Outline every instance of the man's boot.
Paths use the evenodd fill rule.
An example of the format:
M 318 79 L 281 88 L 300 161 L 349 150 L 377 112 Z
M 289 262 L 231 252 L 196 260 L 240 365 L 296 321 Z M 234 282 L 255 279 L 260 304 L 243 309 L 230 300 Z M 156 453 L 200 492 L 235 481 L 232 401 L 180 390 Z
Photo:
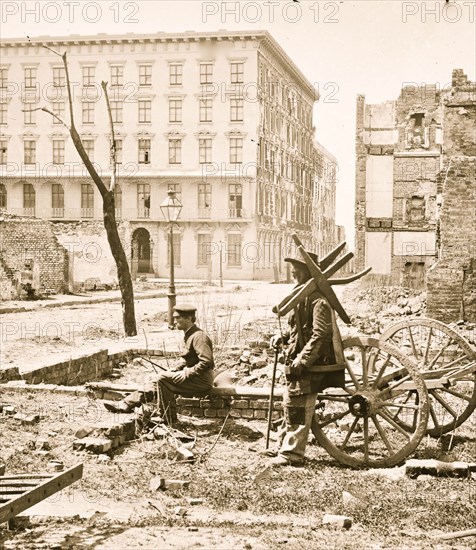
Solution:
M 128 413 L 132 412 L 134 408 L 123 401 L 103 401 L 103 404 L 106 409 L 110 412 L 117 413 Z

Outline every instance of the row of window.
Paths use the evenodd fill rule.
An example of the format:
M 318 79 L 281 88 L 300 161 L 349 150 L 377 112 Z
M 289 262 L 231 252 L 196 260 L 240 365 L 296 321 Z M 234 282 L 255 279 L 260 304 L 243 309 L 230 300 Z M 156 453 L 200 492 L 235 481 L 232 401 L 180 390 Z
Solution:
M 169 62 L 169 86 L 178 86 L 183 85 L 184 77 L 183 63 L 177 62 Z M 151 63 L 142 63 L 138 65 L 138 83 L 140 87 L 151 87 L 153 76 Z M 124 79 L 124 64 L 110 64 L 110 86 L 123 86 L 125 82 Z M 244 62 L 230 62 L 230 84 L 240 84 L 244 83 Z M 38 67 L 24 67 L 24 89 L 34 89 L 38 83 L 38 77 L 39 71 Z M 200 85 L 209 84 L 213 83 L 213 62 L 200 62 L 199 81 Z M 96 84 L 95 65 L 82 65 L 82 84 L 85 88 Z M 53 87 L 65 87 L 66 83 L 66 78 L 64 66 L 53 67 L 52 74 Z M 8 80 L 8 69 L 4 67 L 0 69 L 0 88 L 6 88 Z
M 183 123 L 183 98 L 169 98 L 168 119 L 169 123 Z M 230 122 L 244 122 L 244 98 L 230 98 L 230 104 L 229 117 Z M 137 101 L 138 109 L 138 123 L 152 123 L 152 101 L 149 99 L 141 99 Z M 213 98 L 199 98 L 199 122 L 212 122 Z M 95 102 L 89 101 L 82 101 L 82 124 L 95 124 Z M 111 113 L 114 124 L 122 124 L 124 120 L 124 101 L 110 101 Z M 37 120 L 36 115 L 37 111 L 33 110 L 37 104 L 25 104 L 26 110 L 24 110 L 24 125 L 35 125 Z M 51 111 L 63 120 L 65 115 L 66 105 L 66 101 L 56 101 L 51 104 Z M 0 125 L 8 125 L 8 104 L 5 102 L 0 102 Z M 57 118 L 53 118 L 53 124 L 61 124 L 61 121 Z
M 298 93 L 296 89 L 278 75 L 274 73 L 271 67 L 267 67 L 262 63 L 259 68 L 259 83 L 260 89 L 265 90 L 269 95 L 273 99 L 279 104 L 286 109 L 288 113 L 295 117 L 306 126 L 309 127 L 312 125 L 312 105 L 305 103 L 302 99 L 302 94 Z M 336 90 L 332 89 L 332 83 L 330 83 L 331 87 L 331 91 L 328 95 L 329 99 L 334 95 Z
M 137 208 L 138 218 L 150 218 L 151 198 L 150 184 L 140 182 L 136 189 Z M 211 213 L 212 199 L 212 188 L 210 183 L 198 183 L 198 200 L 197 205 L 199 218 L 209 218 Z M 242 217 L 243 192 L 241 184 L 228 184 L 228 208 L 230 217 Z M 53 213 L 53 217 L 64 217 L 65 197 L 63 185 L 56 183 L 51 183 L 51 206 Z M 92 184 L 85 183 L 81 185 L 81 217 L 94 217 L 94 190 Z M 31 214 L 35 213 L 36 195 L 34 186 L 29 183 L 23 183 L 23 208 Z M 122 210 L 122 190 L 120 185 L 116 185 L 114 192 L 116 209 L 116 213 L 120 215 Z M 4 184 L 0 184 L 0 208 L 7 209 L 7 190 Z M 175 191 L 177 197 L 181 202 L 181 184 L 169 184 L 169 189 Z
M 243 137 L 229 137 L 229 164 L 241 164 L 243 161 Z M 182 138 L 172 138 L 168 140 L 168 164 L 178 165 L 182 164 Z M 212 163 L 212 138 L 198 138 L 198 155 L 200 164 Z M 144 138 L 137 141 L 138 153 L 138 163 L 146 165 L 151 164 L 151 155 L 152 139 Z M 65 139 L 59 138 L 52 139 L 52 163 L 56 165 L 61 165 L 65 163 Z M 23 163 L 29 165 L 37 163 L 36 144 L 36 139 L 24 139 L 23 144 L 24 151 L 23 158 Z M 94 162 L 95 143 L 94 139 L 82 139 L 83 146 L 90 160 Z M 116 153 L 116 160 L 117 164 L 122 164 L 123 160 L 123 139 L 115 139 Z M 0 142 L 0 165 L 7 165 L 7 140 L 3 139 Z
M 240 267 L 242 259 L 242 236 L 238 233 L 228 233 L 225 254 L 227 266 Z M 197 238 L 197 266 L 208 266 L 211 262 L 215 247 L 212 241 L 212 237 L 210 233 L 198 233 Z M 174 234 L 173 248 L 174 250 L 174 265 L 181 265 L 181 235 Z M 168 259 L 170 256 L 170 246 L 168 242 Z

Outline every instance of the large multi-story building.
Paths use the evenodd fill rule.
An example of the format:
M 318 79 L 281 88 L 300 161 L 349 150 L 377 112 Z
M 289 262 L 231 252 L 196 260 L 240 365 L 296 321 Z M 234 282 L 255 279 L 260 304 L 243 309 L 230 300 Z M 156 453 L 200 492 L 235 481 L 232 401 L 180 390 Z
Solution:
M 118 165 L 115 212 L 126 251 L 130 256 L 133 274 L 168 276 L 167 226 L 159 207 L 171 188 L 184 207 L 174 229 L 174 260 L 176 277 L 216 278 L 221 269 L 226 279 L 271 279 L 285 270 L 283 260 L 291 245 L 291 233 L 297 233 L 308 248 L 315 248 L 311 226 L 319 206 L 313 197 L 316 174 L 312 118 L 313 105 L 318 99 L 316 90 L 268 32 L 168 33 L 54 37 L 4 40 L 1 45 L 0 88 L 0 207 L 13 214 L 39 217 L 54 221 L 59 240 L 77 253 L 93 242 L 100 243 L 100 252 L 93 252 L 87 275 L 108 271 L 114 276 L 113 264 L 101 229 L 102 201 L 60 118 L 69 123 L 69 104 L 63 60 L 51 50 L 67 54 L 75 124 L 85 149 L 105 181 L 109 182 L 111 130 L 101 81 L 106 81 L 115 133 Z M 44 106 L 57 116 L 36 109 Z
M 338 230 L 335 222 L 336 218 L 336 201 L 337 159 L 319 143 L 314 140 L 315 168 L 315 173 L 313 199 L 313 212 L 314 218 L 312 226 L 312 232 L 313 240 L 316 244 L 316 252 L 318 257 L 322 257 L 329 253 L 336 245 L 338 240 Z

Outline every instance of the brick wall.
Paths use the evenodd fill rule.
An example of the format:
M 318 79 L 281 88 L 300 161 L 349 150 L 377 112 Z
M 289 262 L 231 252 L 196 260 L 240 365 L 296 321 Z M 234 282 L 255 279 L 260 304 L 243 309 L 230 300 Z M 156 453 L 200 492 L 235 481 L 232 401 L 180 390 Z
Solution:
M 427 277 L 427 310 L 429 316 L 447 322 L 455 321 L 463 318 L 469 321 L 476 321 L 476 183 L 475 179 L 476 169 L 476 157 L 453 157 L 444 183 L 440 222 L 441 244 L 440 257 L 438 261 L 430 270 Z
M 4 215 L 4 219 L 0 223 L 0 254 L 3 260 L 4 268 L 11 270 L 12 276 L 21 283 L 28 279 L 32 281 L 32 286 L 38 290 L 51 289 L 58 293 L 64 293 L 67 288 L 68 266 L 68 258 L 67 251 L 63 248 L 54 235 L 51 222 L 33 218 L 20 218 Z M 19 285 L 16 289 L 17 297 L 20 290 Z M 25 264 L 29 263 L 28 269 Z
M 223 388 L 212 388 L 211 395 L 204 398 L 178 398 L 177 403 L 178 409 L 181 414 L 189 416 L 195 416 L 209 418 L 223 418 L 229 415 L 235 418 L 243 418 L 253 420 L 262 420 L 267 419 L 269 406 L 269 388 L 231 387 L 225 387 Z M 282 404 L 282 389 L 278 388 L 275 392 L 273 406 L 272 418 L 276 419 L 282 416 L 283 405 Z
M 18 282 L 15 278 L 14 273 L 5 263 L 4 260 L 0 253 L 0 300 L 10 300 L 14 299 L 17 295 L 18 291 Z
M 358 95 L 356 109 L 356 176 L 355 199 L 355 267 L 356 271 L 362 271 L 365 267 L 365 250 L 366 204 L 366 173 L 367 147 L 364 142 L 365 95 Z
M 162 356 L 163 352 L 158 350 L 129 349 L 109 355 L 107 350 L 102 350 L 93 354 L 78 357 L 58 363 L 42 367 L 26 373 L 20 373 L 18 368 L 0 369 L 0 383 L 17 380 L 22 380 L 28 384 L 38 384 L 76 386 L 89 382 L 99 382 L 92 385 L 98 399 L 117 399 L 117 392 L 126 391 L 133 391 L 138 386 L 124 386 L 108 383 L 101 384 L 100 380 L 110 375 L 118 364 L 130 362 L 133 358 L 141 355 Z M 232 386 L 212 388 L 209 396 L 202 398 L 189 398 L 179 397 L 177 401 L 178 409 L 181 414 L 209 418 L 225 418 L 229 413 L 230 417 L 261 420 L 266 419 L 268 415 L 269 399 L 269 388 L 260 388 Z M 283 388 L 275 388 L 272 419 L 282 416 L 282 402 Z

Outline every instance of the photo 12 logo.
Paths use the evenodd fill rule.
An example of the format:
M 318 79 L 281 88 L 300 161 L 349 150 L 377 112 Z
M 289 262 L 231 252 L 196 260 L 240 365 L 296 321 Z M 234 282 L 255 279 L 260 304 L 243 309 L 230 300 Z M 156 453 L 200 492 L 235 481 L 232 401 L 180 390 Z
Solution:
M 435 22 L 457 23 L 462 21 L 474 24 L 476 17 L 476 1 L 470 0 L 461 2 L 452 0 L 440 1 L 430 2 L 422 1 L 402 2 L 402 22 L 406 23 L 412 20 L 418 20 L 422 23 Z
M 76 23 L 80 22 L 93 23 L 105 22 L 124 23 L 140 23 L 136 17 L 139 12 L 139 5 L 135 2 L 106 2 L 102 1 L 88 2 L 70 1 L 58 2 L 54 1 L 42 2 L 25 1 L 21 2 L 15 1 L 4 1 L 0 3 L 1 24 L 26 23 L 57 23 L 61 22 Z
M 339 23 L 338 15 L 340 8 L 339 2 L 307 2 L 303 3 L 296 1 L 285 2 L 274 0 L 262 2 L 233 2 L 229 1 L 221 2 L 202 2 L 202 23 L 212 22 L 231 23 L 274 23 L 279 22 L 296 23 L 303 20 L 307 20 L 316 23 Z

